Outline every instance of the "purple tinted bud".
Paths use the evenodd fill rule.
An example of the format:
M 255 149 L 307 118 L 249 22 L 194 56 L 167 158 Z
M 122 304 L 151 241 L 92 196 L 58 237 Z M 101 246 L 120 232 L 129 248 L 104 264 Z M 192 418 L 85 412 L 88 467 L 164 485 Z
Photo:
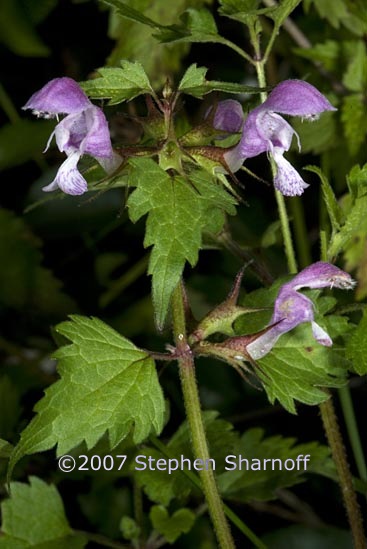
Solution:
M 304 269 L 289 282 L 281 286 L 275 302 L 273 315 L 269 325 L 275 324 L 272 328 L 247 346 L 247 351 L 254 360 L 259 359 L 266 355 L 273 347 L 281 335 L 291 330 L 303 322 L 311 322 L 313 337 L 321 344 L 325 346 L 332 346 L 332 340 L 322 327 L 317 324 L 314 320 L 314 307 L 312 301 L 304 295 L 300 294 L 297 290 L 303 287 L 320 289 L 327 287 L 331 288 L 335 287 L 343 289 L 352 289 L 355 285 L 355 283 L 349 274 L 331 264 L 323 262 L 317 262 Z
M 87 191 L 87 184 L 84 178 L 77 169 L 77 164 L 82 154 L 88 154 L 97 159 L 106 171 L 110 173 L 116 169 L 122 160 L 112 149 L 108 124 L 103 112 L 100 108 L 93 105 L 77 83 L 71 79 L 66 77 L 52 80 L 39 91 L 34 94 L 23 108 L 28 109 L 33 109 L 33 113 L 48 117 L 60 114 L 68 114 L 65 118 L 57 124 L 47 143 L 46 150 L 47 150 L 54 135 L 60 152 L 65 152 L 68 157 L 60 167 L 54 180 L 51 184 L 42 189 L 47 192 L 60 188 L 63 192 L 73 195 L 79 195 Z
M 237 101 L 230 99 L 218 103 L 215 113 L 214 118 L 213 124 L 214 128 L 230 133 L 236 133 L 240 131 L 243 125 L 244 118 L 243 111 L 241 104 Z
M 33 113 L 39 116 L 43 116 L 47 117 L 54 116 L 58 114 L 67 114 L 78 113 L 92 105 L 91 102 L 81 88 L 73 79 L 66 77 L 56 78 L 47 83 L 42 89 L 34 93 L 22 109 L 32 109 Z

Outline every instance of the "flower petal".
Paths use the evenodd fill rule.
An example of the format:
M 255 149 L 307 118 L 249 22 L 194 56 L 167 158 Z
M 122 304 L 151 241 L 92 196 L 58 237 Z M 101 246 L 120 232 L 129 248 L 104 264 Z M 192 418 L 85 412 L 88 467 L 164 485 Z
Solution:
M 315 87 L 308 83 L 301 80 L 293 79 L 295 80 L 286 80 L 277 85 L 270 94 L 265 102 L 261 106 L 262 109 L 276 112 L 282 114 L 286 114 L 294 116 L 312 117 L 325 111 L 332 111 L 337 110 Z
M 262 138 L 268 141 L 268 146 L 267 150 L 269 151 L 276 147 L 285 151 L 289 150 L 292 140 L 293 135 L 297 135 L 298 145 L 300 145 L 298 135 L 288 122 L 279 115 L 273 112 L 263 111 L 259 111 L 256 120 L 257 129 Z
M 54 190 L 58 187 L 67 194 L 74 195 L 80 195 L 87 191 L 87 183 L 86 181 L 77 168 L 77 164 L 80 158 L 80 153 L 75 152 L 66 159 L 60 167 L 53 182 L 47 186 L 43 188 L 44 191 L 49 192 Z
M 112 158 L 113 153 L 108 123 L 103 112 L 99 107 L 92 106 L 87 109 L 84 112 L 86 127 L 86 134 L 80 146 L 80 150 L 82 154 L 88 154 L 95 157 Z
M 73 79 L 66 77 L 52 79 L 40 90 L 34 93 L 28 101 L 22 108 L 24 109 L 32 109 L 37 114 L 41 116 L 45 115 L 54 115 L 63 113 L 68 114 L 77 113 L 89 107 L 91 103 L 87 96 L 78 84 Z
M 296 275 L 291 282 L 287 283 L 287 287 L 297 290 L 302 287 L 315 288 L 319 289 L 327 287 L 330 288 L 353 289 L 356 283 L 349 274 L 332 264 L 319 261 L 309 266 Z
M 283 156 L 283 150 L 275 147 L 272 153 L 277 166 L 277 173 L 274 179 L 275 188 L 281 192 L 285 196 L 300 196 L 309 185 L 305 183 L 299 174 L 295 169 Z
M 315 322 L 314 321 L 311 323 L 312 327 L 312 332 L 315 339 L 322 345 L 330 347 L 333 343 L 330 337 L 324 329 Z
M 257 107 L 247 115 L 243 128 L 242 137 L 238 145 L 238 154 L 244 159 L 253 157 L 269 150 L 269 143 L 268 138 L 264 134 L 261 127 L 259 127 L 257 121 L 258 117 L 262 112 L 261 107 Z

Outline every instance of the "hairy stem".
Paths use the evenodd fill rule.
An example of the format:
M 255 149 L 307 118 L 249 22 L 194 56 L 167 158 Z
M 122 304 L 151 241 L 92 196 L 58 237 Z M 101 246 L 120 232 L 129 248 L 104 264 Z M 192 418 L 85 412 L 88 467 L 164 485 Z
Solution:
M 339 389 L 338 392 L 348 433 L 359 475 L 362 480 L 367 481 L 367 469 L 362 446 L 356 419 L 352 400 L 349 386 L 346 386 Z
M 209 464 L 208 470 L 199 471 L 199 475 L 204 493 L 219 545 L 223 549 L 234 549 L 235 547 L 227 520 L 224 511 L 223 504 L 218 491 L 213 471 L 210 467 L 210 458 L 202 416 L 198 388 L 196 380 L 194 360 L 189 346 L 187 342 L 184 297 L 182 285 L 181 282 L 175 290 L 172 299 L 172 307 L 173 329 L 177 351 L 179 356 L 178 362 L 186 413 L 191 435 L 194 456 Z
M 366 549 L 366 542 L 363 527 L 361 512 L 358 504 L 348 463 L 345 449 L 339 427 L 332 399 L 330 398 L 325 402 L 320 404 L 320 411 L 326 434 L 328 441 L 336 467 L 343 496 L 344 505 L 346 510 L 352 534 L 355 549 Z

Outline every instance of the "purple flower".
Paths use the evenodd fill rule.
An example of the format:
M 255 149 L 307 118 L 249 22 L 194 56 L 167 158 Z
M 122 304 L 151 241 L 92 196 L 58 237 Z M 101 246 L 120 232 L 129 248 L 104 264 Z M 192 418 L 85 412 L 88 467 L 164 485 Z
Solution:
M 305 119 L 314 120 L 323 112 L 336 110 L 322 94 L 314 87 L 308 83 L 300 80 L 286 80 L 275 87 L 265 102 L 249 113 L 243 127 L 242 137 L 237 146 L 225 153 L 224 157 L 229 168 L 234 172 L 240 168 L 245 159 L 253 157 L 265 152 L 271 154 L 277 166 L 277 171 L 274 181 L 275 186 L 284 196 L 292 196 L 301 195 L 307 186 L 299 174 L 283 156 L 284 152 L 289 150 L 294 134 L 297 138 L 299 149 L 300 145 L 298 134 L 278 113 L 301 117 Z
M 266 355 L 273 347 L 281 335 L 291 330 L 303 322 L 311 322 L 312 330 L 314 338 L 321 344 L 325 346 L 332 346 L 332 341 L 328 334 L 314 320 L 314 307 L 311 300 L 297 291 L 302 287 L 322 289 L 326 287 L 331 288 L 352 289 L 355 283 L 349 274 L 331 264 L 323 262 L 317 262 L 304 269 L 289 282 L 281 286 L 276 299 L 273 314 L 270 325 L 275 324 L 270 330 L 266 332 L 247 346 L 247 351 L 253 359 L 259 359 Z
M 68 115 L 57 124 L 49 139 L 45 150 L 48 149 L 54 135 L 60 152 L 66 152 L 67 158 L 60 167 L 53 182 L 42 189 L 47 192 L 55 190 L 59 188 L 67 194 L 80 195 L 87 191 L 87 183 L 77 167 L 80 157 L 85 154 L 95 157 L 107 172 L 112 172 L 121 163 L 121 159 L 112 149 L 108 124 L 102 110 L 91 103 L 87 96 L 76 82 L 70 78 L 65 77 L 52 80 L 30 98 L 23 109 L 32 109 L 33 114 L 47 118 L 52 118 L 62 114 Z

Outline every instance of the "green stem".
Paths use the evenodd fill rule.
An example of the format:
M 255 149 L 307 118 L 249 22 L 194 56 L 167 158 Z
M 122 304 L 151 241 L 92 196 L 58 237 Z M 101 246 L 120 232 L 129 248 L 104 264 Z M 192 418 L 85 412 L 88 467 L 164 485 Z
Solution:
M 251 64 L 252 64 L 253 66 L 254 62 L 250 55 L 249 55 L 241 48 L 234 43 L 229 40 L 222 37 L 220 37 L 220 41 L 218 38 L 218 42 L 224 45 L 225 45 L 237 53 L 243 58 Z
M 278 207 L 279 214 L 283 236 L 284 246 L 288 264 L 288 268 L 290 273 L 297 273 L 298 269 L 294 251 L 290 227 L 284 196 L 277 190 L 275 190 L 275 194 Z
M 191 435 L 194 456 L 209 464 L 210 456 L 202 416 L 198 389 L 196 379 L 194 362 L 190 347 L 187 342 L 184 298 L 182 284 L 180 283 L 175 290 L 172 299 L 172 309 L 173 329 L 177 351 L 181 355 L 178 362 L 186 413 Z M 200 479 L 219 545 L 223 549 L 235 549 L 235 547 L 227 520 L 224 513 L 223 504 L 220 497 L 212 468 L 199 472 Z
M 294 197 L 289 201 L 293 222 L 295 242 L 297 250 L 297 256 L 298 256 L 301 269 L 305 268 L 312 263 L 312 259 L 310 249 L 310 242 L 307 231 L 305 220 L 303 205 L 300 197 Z
M 361 479 L 367 482 L 367 469 L 356 420 L 352 400 L 349 386 L 345 386 L 338 390 L 339 395 L 350 441 L 352 448 L 358 471 Z
M 345 449 L 339 427 L 333 403 L 331 397 L 325 402 L 321 403 L 319 407 L 325 431 L 338 474 L 340 487 L 342 491 L 344 504 L 347 514 L 352 534 L 355 549 L 366 549 L 366 544 L 365 535 L 364 535 L 362 518 L 353 484 L 353 482 L 348 463 Z

